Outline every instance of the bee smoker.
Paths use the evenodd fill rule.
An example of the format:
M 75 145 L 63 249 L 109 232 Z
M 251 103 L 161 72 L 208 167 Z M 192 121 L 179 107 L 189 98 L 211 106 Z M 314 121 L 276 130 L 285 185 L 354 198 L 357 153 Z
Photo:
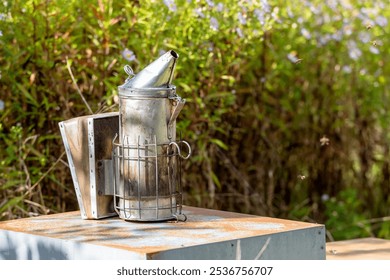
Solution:
M 176 120 L 186 101 L 176 94 L 176 87 L 171 84 L 178 55 L 175 51 L 169 51 L 153 62 L 135 76 L 130 66 L 125 66 L 125 72 L 129 75 L 124 84 L 118 87 L 119 95 L 119 113 L 101 114 L 69 120 L 59 123 L 81 212 L 84 219 L 97 219 L 118 214 L 121 219 L 129 221 L 162 221 L 174 219 L 181 220 L 187 220 L 182 211 L 182 196 L 180 163 L 182 159 L 188 159 L 191 154 L 191 146 L 185 141 L 176 139 Z
M 176 141 L 176 119 L 186 101 L 176 94 L 176 89 L 171 82 L 178 54 L 171 50 L 148 66 L 138 74 L 131 78 L 133 74 L 131 68 L 125 67 L 126 73 L 130 76 L 123 85 L 119 87 L 119 136 L 113 141 L 114 151 L 114 170 L 115 182 L 114 186 L 115 208 L 121 218 L 126 220 L 149 221 L 169 220 L 181 216 L 182 194 L 180 183 L 179 159 L 190 157 L 191 149 L 188 143 L 184 141 Z M 181 155 L 181 147 L 186 147 L 188 152 L 186 156 Z

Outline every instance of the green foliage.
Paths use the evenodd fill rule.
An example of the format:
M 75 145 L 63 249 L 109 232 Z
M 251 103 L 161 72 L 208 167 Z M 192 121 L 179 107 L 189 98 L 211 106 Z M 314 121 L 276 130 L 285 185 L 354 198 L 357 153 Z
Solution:
M 380 229 L 378 235 L 379 238 L 389 238 L 390 234 L 390 222 L 387 218 L 387 220 L 381 221 Z
M 166 50 L 175 49 L 180 55 L 174 81 L 180 95 L 188 101 L 179 117 L 178 128 L 193 147 L 194 154 L 183 166 L 183 182 L 186 193 L 185 204 L 326 223 L 335 238 L 349 238 L 370 235 L 390 237 L 388 223 L 384 220 L 373 225 L 370 221 L 390 216 L 388 204 L 390 200 L 389 95 L 389 29 L 390 7 L 383 1 L 303 1 L 294 1 L 160 0 L 138 1 L 86 0 L 82 2 L 74 0 L 3 0 L 0 4 L 0 99 L 4 104 L 0 112 L 0 180 L 0 210 L 3 219 L 75 209 L 77 205 L 58 129 L 58 121 L 91 113 L 77 90 L 83 95 L 94 113 L 117 110 L 117 86 L 123 83 L 126 77 L 122 67 L 128 63 L 136 73 Z M 324 196 L 334 197 L 326 203 L 320 198 Z M 369 224 L 358 224 L 365 219 Z
M 327 229 L 331 234 L 335 240 L 348 239 L 356 238 L 357 236 L 362 237 L 368 237 L 372 235 L 371 226 L 366 217 L 366 214 L 363 208 L 356 189 L 349 188 L 341 191 L 337 197 L 333 197 L 326 201 L 325 200 L 326 209 L 325 213 L 326 217 L 326 223 Z

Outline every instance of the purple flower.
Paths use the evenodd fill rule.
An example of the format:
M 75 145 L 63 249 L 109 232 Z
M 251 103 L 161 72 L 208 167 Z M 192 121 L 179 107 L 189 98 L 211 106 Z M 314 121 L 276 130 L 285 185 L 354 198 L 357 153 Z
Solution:
M 176 5 L 174 0 L 163 0 L 164 4 L 167 6 L 170 11 L 175 12 L 177 9 Z
M 371 38 L 371 37 L 370 33 L 366 32 L 360 32 L 358 36 L 360 40 L 362 43 L 366 43 L 370 42 Z
M 217 31 L 219 28 L 219 24 L 216 18 L 212 17 L 210 19 L 210 25 L 211 29 L 214 29 L 212 30 Z
M 336 11 L 337 7 L 337 1 L 333 0 L 328 0 L 327 3 L 328 7 L 332 9 L 334 11 Z
M 383 27 L 387 26 L 388 22 L 387 18 L 383 16 L 378 16 L 375 21 L 379 26 Z
M 339 1 L 339 3 L 342 7 L 344 9 L 348 10 L 352 10 L 353 8 L 353 6 L 349 3 L 346 1 Z
M 301 33 L 306 39 L 310 40 L 308 39 L 311 39 L 311 35 L 309 31 L 307 29 L 303 28 L 301 29 Z
M 319 8 L 315 6 L 310 6 L 310 10 L 313 14 L 317 15 L 321 13 L 321 8 Z
M 342 67 L 342 71 L 345 73 L 350 74 L 352 72 L 352 68 L 348 65 L 346 65 Z
M 218 3 L 216 9 L 218 12 L 222 12 L 224 8 L 224 7 L 223 3 Z
M 343 34 L 341 30 L 338 30 L 338 31 L 331 35 L 331 38 L 336 41 L 340 42 L 342 40 Z
M 264 11 L 263 11 L 259 9 L 255 9 L 254 12 L 254 13 L 261 25 L 264 25 L 265 21 L 265 15 Z
M 204 18 L 205 17 L 204 13 L 203 13 L 201 8 L 196 8 L 194 11 L 199 17 Z
M 320 35 L 319 35 L 320 37 L 318 38 L 318 42 L 320 46 L 325 46 L 332 38 L 330 34 L 326 34 L 322 36 Z
M 294 16 L 293 12 L 292 12 L 290 7 L 287 7 L 287 13 L 289 17 L 290 18 L 294 18 Z
M 265 13 L 270 13 L 271 9 L 269 4 L 267 0 L 261 0 L 261 4 L 263 9 Z
M 122 57 L 128 61 L 134 61 L 136 60 L 136 56 L 135 56 L 134 52 L 126 48 L 122 51 Z
M 321 197 L 321 200 L 324 202 L 328 201 L 330 198 L 331 197 L 327 194 L 323 194 Z
M 236 28 L 236 31 L 239 37 L 242 38 L 244 37 L 243 31 L 239 28 Z
M 210 7 L 214 7 L 215 4 L 214 3 L 212 0 L 206 0 L 206 2 L 209 6 Z
M 238 16 L 238 21 L 239 19 L 240 24 L 245 25 L 246 24 L 246 20 L 244 15 L 240 12 L 236 15 Z
M 379 49 L 373 46 L 369 46 L 371 47 L 369 49 L 371 53 L 375 54 L 379 54 Z
M 207 46 L 209 47 L 207 48 L 209 52 L 213 52 L 214 51 L 214 47 L 213 43 L 211 43 Z
M 345 35 L 348 36 L 352 35 L 353 31 L 352 26 L 347 23 L 343 26 L 342 30 Z
M 350 58 L 356 61 L 362 54 L 362 52 L 357 46 L 356 42 L 351 40 L 349 41 L 348 41 L 347 45 Z

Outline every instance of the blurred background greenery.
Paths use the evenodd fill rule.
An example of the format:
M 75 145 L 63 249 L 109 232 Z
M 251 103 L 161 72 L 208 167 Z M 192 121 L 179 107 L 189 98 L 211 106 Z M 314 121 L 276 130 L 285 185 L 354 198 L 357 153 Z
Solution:
M 329 240 L 371 236 L 390 238 L 390 122 L 389 4 L 379 0 L 237 0 L 150 0 L 146 1 L 112 0 L 0 0 L 0 219 L 4 220 L 74 210 L 78 208 L 57 122 L 75 117 L 99 112 L 118 111 L 117 88 L 126 78 L 123 68 L 127 63 L 137 72 L 166 51 L 173 49 L 180 54 L 174 80 L 179 95 L 188 100 L 179 117 L 178 128 L 194 149 L 193 156 L 183 166 L 184 203 L 188 205 L 305 221 L 325 223 Z M 86 98 L 91 110 L 83 102 L 78 91 Z

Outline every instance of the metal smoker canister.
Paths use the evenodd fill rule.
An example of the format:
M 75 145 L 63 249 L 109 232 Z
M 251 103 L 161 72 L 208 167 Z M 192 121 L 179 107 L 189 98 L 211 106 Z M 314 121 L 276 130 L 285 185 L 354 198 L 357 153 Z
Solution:
M 119 111 L 119 136 L 114 141 L 114 146 L 115 200 L 115 206 L 120 218 L 132 221 L 159 221 L 180 218 L 181 214 L 182 196 L 180 182 L 180 168 L 179 164 L 180 158 L 188 158 L 192 152 L 188 143 L 184 141 L 176 141 L 176 119 L 186 101 L 177 95 L 175 86 L 170 84 L 178 55 L 173 51 L 169 51 L 132 78 L 127 79 L 124 85 L 118 87 L 120 107 Z M 185 147 L 189 151 L 185 157 L 181 154 L 181 147 Z M 125 70 L 130 76 L 132 73 L 131 68 L 125 66 Z

